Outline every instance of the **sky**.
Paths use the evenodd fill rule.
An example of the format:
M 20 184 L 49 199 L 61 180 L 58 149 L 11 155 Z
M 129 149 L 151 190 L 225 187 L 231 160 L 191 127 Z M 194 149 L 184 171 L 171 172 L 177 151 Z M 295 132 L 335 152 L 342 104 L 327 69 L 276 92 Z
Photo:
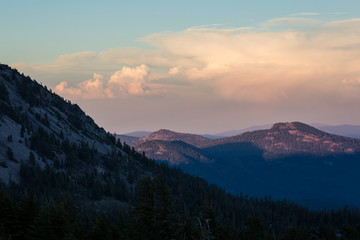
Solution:
M 0 0 L 0 62 L 11 66 L 50 88 L 59 95 L 76 103 L 102 127 L 111 132 L 122 133 L 140 130 L 154 131 L 166 128 L 174 131 L 212 134 L 224 131 L 277 122 L 300 121 L 307 123 L 344 124 L 360 124 L 360 1 L 313 0 L 309 1 L 226 1 L 200 0 L 196 1 L 154 0 L 90 1 Z

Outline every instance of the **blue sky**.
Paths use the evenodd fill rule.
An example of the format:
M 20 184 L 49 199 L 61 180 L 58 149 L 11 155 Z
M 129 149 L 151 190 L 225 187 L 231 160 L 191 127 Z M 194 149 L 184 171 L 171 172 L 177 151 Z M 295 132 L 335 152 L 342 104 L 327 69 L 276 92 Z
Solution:
M 2 0 L 0 11 L 1 32 L 0 43 L 0 62 L 10 65 L 54 89 L 59 94 L 76 102 L 102 126 L 111 131 L 122 132 L 137 130 L 156 130 L 160 128 L 169 128 L 174 130 L 207 133 L 241 128 L 256 124 L 298 120 L 307 122 L 344 123 L 360 124 L 360 117 L 356 108 L 360 89 L 360 70 L 356 63 L 359 51 L 360 1 L 170 1 L 37 1 Z
M 297 13 L 319 13 L 321 19 L 337 19 L 357 17 L 360 6 L 359 1 L 237 1 L 174 1 L 170 0 L 156 1 L 64 1 L 16 0 L 6 1 L 2 0 L 0 14 L 0 20 L 3 24 L 2 28 L 1 49 L 2 60 L 8 63 L 21 62 L 42 62 L 54 59 L 60 54 L 84 51 L 97 51 L 126 46 L 137 46 L 141 44 L 138 40 L 152 33 L 167 31 L 179 31 L 195 26 L 215 24 L 222 24 L 229 27 L 256 26 L 269 19 L 284 17 L 289 17 Z

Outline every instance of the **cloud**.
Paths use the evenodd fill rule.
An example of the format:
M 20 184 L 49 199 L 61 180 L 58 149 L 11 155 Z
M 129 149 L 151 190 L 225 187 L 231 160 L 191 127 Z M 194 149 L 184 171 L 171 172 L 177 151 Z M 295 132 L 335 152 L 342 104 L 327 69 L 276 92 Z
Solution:
M 317 25 L 321 23 L 322 22 L 316 19 L 307 18 L 293 17 L 288 17 L 286 18 L 277 18 L 267 21 L 262 25 L 268 28 L 269 27 L 274 27 L 281 26 L 290 27 L 309 26 L 313 26 Z
M 297 13 L 291 14 L 291 16 L 313 16 L 320 15 L 320 13 L 314 12 L 301 12 Z
M 56 86 L 54 91 L 59 94 L 61 95 L 65 95 L 78 96 L 82 94 L 81 89 L 77 88 L 67 87 L 69 82 L 63 81 Z
M 102 98 L 106 97 L 106 94 L 104 90 L 103 76 L 99 74 L 95 73 L 94 72 L 93 78 L 86 81 L 82 82 L 78 84 L 78 88 L 81 89 L 81 97 L 87 99 L 98 98 Z
M 125 93 L 130 94 L 143 94 L 147 91 L 147 87 L 146 82 L 149 71 L 149 69 L 146 65 L 142 64 L 142 65 L 135 67 L 136 68 L 123 67 L 121 71 L 116 71 L 110 78 L 108 82 L 108 95 L 112 97 L 116 96 L 116 95 Z
M 96 99 L 105 98 L 107 95 L 104 88 L 103 77 L 102 75 L 95 73 L 93 75 L 93 79 L 91 79 L 78 83 L 76 87 L 68 87 L 68 82 L 64 81 L 59 84 L 55 87 L 54 91 L 59 94 L 68 97 L 77 97 L 87 99 Z
M 272 19 L 266 22 L 268 28 L 225 28 L 220 25 L 193 27 L 183 31 L 158 33 L 144 37 L 143 41 L 151 45 L 153 49 L 132 48 L 109 49 L 101 52 L 86 52 L 62 55 L 55 62 L 44 64 L 20 65 L 36 71 L 52 71 L 56 74 L 67 72 L 80 72 L 90 75 L 95 71 L 109 77 L 107 81 L 96 76 L 70 88 L 65 81 L 56 86 L 57 92 L 87 98 L 105 98 L 134 95 L 162 94 L 165 92 L 170 94 L 187 96 L 193 94 L 194 99 L 202 94 L 215 98 L 252 103 L 277 105 L 299 101 L 317 101 L 316 95 L 325 96 L 329 102 L 332 95 L 349 101 L 349 96 L 360 96 L 359 88 L 351 88 L 349 83 L 360 76 L 359 58 L 360 54 L 360 19 L 352 19 L 323 23 L 315 19 L 293 17 Z M 304 28 L 288 30 L 288 26 L 304 26 Z M 278 26 L 286 26 L 280 30 Z
M 180 76 L 178 75 L 183 76 L 184 74 L 184 68 L 181 65 L 173 67 L 168 70 L 168 74 L 171 76 Z
M 111 75 L 110 79 L 104 84 L 104 78 L 102 75 L 95 73 L 93 74 L 93 78 L 82 82 L 78 83 L 76 87 L 68 87 L 68 82 L 63 81 L 55 87 L 55 92 L 61 95 L 64 95 L 68 97 L 77 97 L 85 99 L 92 99 L 115 98 L 120 97 L 126 95 L 139 95 L 144 93 L 149 90 L 147 86 L 147 77 L 149 73 L 149 68 L 145 65 L 141 65 L 134 68 L 124 67 L 120 70 Z

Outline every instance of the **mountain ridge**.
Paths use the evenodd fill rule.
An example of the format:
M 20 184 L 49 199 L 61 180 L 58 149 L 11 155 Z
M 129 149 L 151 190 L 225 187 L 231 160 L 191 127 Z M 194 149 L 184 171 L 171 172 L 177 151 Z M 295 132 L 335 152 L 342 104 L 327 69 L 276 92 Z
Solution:
M 286 122 L 284 123 L 275 123 L 270 129 L 250 131 L 235 136 L 196 142 L 196 146 L 182 145 L 180 149 L 174 142 L 161 140 L 161 144 L 156 141 L 143 142 L 142 145 L 151 145 L 147 148 L 140 148 L 138 144 L 133 147 L 138 151 L 142 151 L 156 160 L 173 164 L 187 172 L 201 177 L 212 183 L 218 184 L 234 193 L 246 192 L 254 196 L 262 197 L 270 195 L 277 199 L 285 197 L 308 204 L 313 207 L 318 206 L 324 206 L 331 203 L 360 205 L 357 201 L 355 196 L 360 197 L 360 192 L 355 190 L 355 185 L 360 179 L 355 170 L 360 166 L 360 139 L 351 138 L 327 133 L 311 126 L 300 122 Z M 186 151 L 191 152 L 196 151 L 197 154 L 205 156 L 213 160 L 201 162 L 199 158 L 186 158 Z M 240 186 L 235 182 L 247 183 Z
M 265 157 L 270 159 L 276 157 L 285 156 L 293 154 L 308 154 L 323 155 L 337 153 L 354 153 L 360 151 L 360 140 L 326 133 L 311 126 L 300 122 L 290 122 L 286 123 L 277 123 L 272 126 L 272 128 L 265 130 L 259 130 L 248 132 L 235 136 L 218 139 L 211 142 L 207 147 L 213 146 L 219 144 L 238 142 L 250 142 L 264 150 Z
M 202 136 L 194 134 L 173 132 L 173 131 L 162 129 L 142 138 L 132 141 L 132 144 L 136 149 L 139 144 L 152 140 L 177 141 L 183 141 L 198 148 L 208 148 L 217 145 L 230 143 L 247 142 L 251 143 L 258 147 L 264 151 L 264 158 L 269 159 L 283 157 L 293 154 L 310 154 L 317 155 L 338 154 L 343 153 L 348 154 L 360 152 L 360 140 L 342 136 L 327 133 L 309 125 L 299 122 L 287 122 L 285 123 L 276 123 L 269 129 L 249 131 L 235 136 L 213 139 L 206 138 Z M 145 152 L 152 155 L 151 151 Z

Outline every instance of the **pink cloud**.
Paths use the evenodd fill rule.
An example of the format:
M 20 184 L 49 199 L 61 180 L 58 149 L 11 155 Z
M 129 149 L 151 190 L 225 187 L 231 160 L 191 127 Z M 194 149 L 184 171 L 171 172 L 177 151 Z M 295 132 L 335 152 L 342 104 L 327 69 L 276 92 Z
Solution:
M 62 82 L 55 87 L 55 92 L 59 94 L 68 96 L 73 97 L 79 97 L 85 99 L 93 99 L 112 98 L 116 98 L 125 95 L 135 95 L 144 94 L 148 88 L 147 83 L 147 79 L 149 72 L 149 68 L 145 65 L 141 65 L 134 68 L 124 67 L 120 70 L 111 75 L 110 79 L 105 83 L 102 75 L 95 73 L 93 74 L 93 78 L 79 83 L 76 87 L 68 87 L 68 82 Z
M 149 68 L 143 64 L 134 68 L 124 67 L 120 71 L 116 71 L 110 78 L 107 85 L 110 96 L 114 96 L 125 93 L 132 94 L 141 94 L 145 93 L 147 87 L 146 83 L 149 72 Z
M 68 82 L 64 81 L 63 81 L 56 86 L 54 91 L 59 94 L 62 95 L 68 95 L 77 96 L 81 95 L 81 89 L 76 88 L 68 87 Z
M 53 63 L 33 65 L 21 65 L 21 68 L 30 68 L 36 71 L 59 72 L 83 72 L 89 75 L 95 71 L 111 77 L 106 80 L 94 77 L 73 87 L 69 87 L 64 83 L 60 83 L 56 88 L 58 92 L 86 98 L 104 98 L 133 95 L 142 95 L 167 92 L 187 96 L 191 87 L 194 95 L 201 91 L 211 93 L 211 97 L 248 102 L 279 104 L 296 95 L 312 96 L 309 92 L 346 97 L 356 95 L 354 91 L 358 91 L 350 88 L 359 76 L 360 36 L 360 19 L 353 19 L 331 22 L 324 24 L 314 19 L 300 18 L 278 18 L 267 21 L 268 26 L 286 26 L 301 25 L 309 28 L 300 30 L 274 30 L 270 28 L 221 28 L 221 26 L 204 26 L 177 32 L 158 33 L 146 37 L 142 40 L 152 45 L 155 49 L 128 48 L 112 49 L 100 52 L 87 52 L 62 55 Z M 181 84 L 170 83 L 187 83 L 187 93 L 182 92 Z M 123 67 L 118 72 L 119 66 L 138 66 L 136 67 Z M 348 79 L 345 85 L 343 79 Z

